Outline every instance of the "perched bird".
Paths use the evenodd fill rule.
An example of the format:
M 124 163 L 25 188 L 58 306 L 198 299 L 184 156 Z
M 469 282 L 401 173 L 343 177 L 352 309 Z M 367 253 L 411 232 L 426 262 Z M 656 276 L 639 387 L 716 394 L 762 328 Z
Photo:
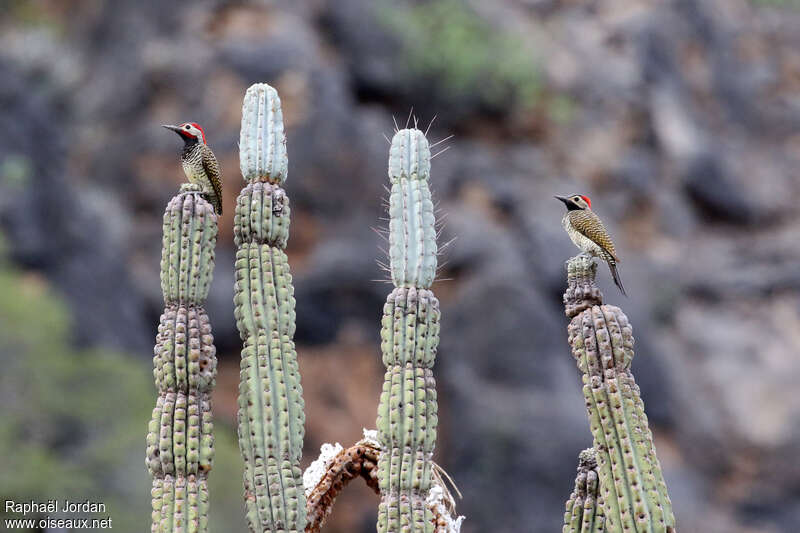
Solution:
M 222 215 L 222 185 L 220 169 L 215 155 L 206 143 L 206 137 L 200 125 L 190 121 L 179 126 L 169 125 L 162 126 L 175 132 L 184 140 L 184 146 L 181 155 L 182 166 L 189 182 L 200 186 L 203 193 L 214 207 L 216 213 Z
M 608 265 L 614 281 L 624 296 L 626 294 L 617 269 L 617 264 L 620 260 L 616 253 L 614 245 L 606 229 L 600 219 L 591 209 L 591 201 L 589 197 L 584 195 L 571 195 L 566 197 L 560 196 L 554 197 L 565 204 L 567 211 L 562 220 L 562 224 L 574 244 L 583 252 L 603 259 Z

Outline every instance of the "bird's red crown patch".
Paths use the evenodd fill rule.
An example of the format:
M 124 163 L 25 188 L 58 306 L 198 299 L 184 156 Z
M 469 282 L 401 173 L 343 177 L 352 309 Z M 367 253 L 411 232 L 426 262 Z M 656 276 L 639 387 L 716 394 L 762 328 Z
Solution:
M 201 126 L 197 123 L 193 123 L 195 122 L 189 124 L 196 128 L 201 132 L 203 142 L 204 144 L 206 143 L 206 139 L 204 131 Z
M 590 207 L 591 209 L 591 201 L 589 197 L 584 195 L 579 196 L 585 201 L 589 208 Z M 198 127 L 199 129 L 199 126 Z

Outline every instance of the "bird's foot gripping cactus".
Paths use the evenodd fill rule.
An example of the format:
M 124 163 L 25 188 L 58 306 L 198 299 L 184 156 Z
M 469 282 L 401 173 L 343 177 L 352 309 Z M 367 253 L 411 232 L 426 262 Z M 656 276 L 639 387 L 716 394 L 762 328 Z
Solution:
M 305 417 L 297 358 L 293 340 L 295 328 L 295 302 L 287 257 L 284 251 L 288 238 L 290 212 L 288 199 L 281 185 L 286 178 L 287 160 L 280 101 L 276 91 L 266 84 L 255 84 L 248 89 L 244 98 L 240 143 L 240 161 L 242 174 L 248 182 L 238 197 L 234 222 L 237 250 L 235 268 L 235 318 L 244 344 L 241 363 L 238 420 L 239 442 L 245 465 L 244 474 L 245 498 L 249 527 L 252 532 L 302 532 L 306 524 L 306 506 L 300 465 Z
M 583 376 L 583 389 L 597 460 L 606 531 L 665 532 L 674 531 L 675 522 L 667 489 L 656 453 L 639 389 L 629 368 L 634 354 L 632 330 L 627 318 L 618 307 L 602 304 L 602 295 L 595 285 L 596 261 L 578 255 L 567 263 L 568 287 L 564 295 L 566 314 L 571 320 L 568 331 L 572 353 Z
M 432 533 L 434 529 L 433 513 L 426 503 L 431 486 L 433 453 L 438 421 L 435 382 L 432 371 L 439 338 L 439 303 L 430 288 L 435 276 L 437 257 L 435 222 L 428 181 L 430 166 L 430 153 L 427 140 L 422 132 L 416 129 L 405 129 L 396 133 L 392 141 L 389 162 L 389 176 L 391 181 L 389 242 L 390 270 L 395 289 L 389 294 L 384 309 L 381 334 L 383 361 L 387 369 L 377 417 L 378 439 L 382 446 L 378 467 L 378 475 L 381 497 L 378 519 L 378 531 L 386 533 L 403 531 Z
M 202 192 L 202 188 L 200 185 L 193 183 L 184 183 L 180 185 L 179 191 L 182 192 Z
M 208 530 L 208 499 L 207 476 L 212 464 L 214 447 L 210 396 L 216 377 L 216 356 L 208 317 L 202 305 L 207 296 L 214 265 L 214 249 L 217 233 L 217 219 L 212 206 L 199 195 L 182 190 L 170 201 L 164 215 L 161 281 L 165 310 L 161 317 L 154 354 L 154 377 L 159 396 L 149 426 L 146 463 L 153 479 L 152 492 L 152 531 L 161 533 L 172 532 L 203 532 Z
M 578 473 L 575 482 L 575 486 L 573 491 L 566 503 L 566 508 L 562 533 L 600 533 L 604 531 L 605 517 L 603 516 L 602 499 L 599 489 L 596 454 L 593 447 L 582 451 L 579 455 Z

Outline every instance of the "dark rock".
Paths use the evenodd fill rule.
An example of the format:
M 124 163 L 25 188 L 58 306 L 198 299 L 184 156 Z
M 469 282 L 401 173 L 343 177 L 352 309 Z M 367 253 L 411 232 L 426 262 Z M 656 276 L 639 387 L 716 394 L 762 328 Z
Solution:
M 737 224 L 746 224 L 754 222 L 756 218 L 756 213 L 741 186 L 728 175 L 722 162 L 712 154 L 705 153 L 697 156 L 689 162 L 685 175 L 686 190 L 690 197 L 700 209 L 712 219 Z
M 335 340 L 342 326 L 349 321 L 354 321 L 363 325 L 365 331 L 369 331 L 373 340 L 379 342 L 379 320 L 386 297 L 389 291 L 388 274 L 380 269 L 376 260 L 384 260 L 378 248 L 378 236 L 363 227 L 361 239 L 348 238 L 343 231 L 341 238 L 334 239 L 319 247 L 312 258 L 313 271 L 295 275 L 295 295 L 297 303 L 297 331 L 295 337 L 297 342 L 311 345 L 329 343 Z
M 111 239 L 107 231 L 108 223 L 101 215 L 99 206 L 89 201 L 97 196 L 88 196 L 67 175 L 66 162 L 69 115 L 66 96 L 47 86 L 47 79 L 32 73 L 27 74 L 5 62 L 0 67 L 3 82 L 0 86 L 0 98 L 6 111 L 0 119 L 5 122 L 0 129 L 0 161 L 13 157 L 29 162 L 29 173 L 6 193 L 14 200 L 3 204 L 0 221 L 9 240 L 12 259 L 23 267 L 44 273 L 64 295 L 72 308 L 74 343 L 83 346 L 99 345 L 150 355 L 151 327 L 144 322 L 142 297 L 135 291 L 126 270 L 126 242 Z M 30 91 L 38 85 L 40 91 Z

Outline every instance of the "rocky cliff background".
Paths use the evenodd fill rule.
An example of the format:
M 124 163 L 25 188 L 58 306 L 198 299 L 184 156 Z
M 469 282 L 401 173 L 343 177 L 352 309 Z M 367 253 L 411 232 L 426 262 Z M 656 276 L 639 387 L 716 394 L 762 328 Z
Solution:
M 436 457 L 464 493 L 465 532 L 557 531 L 574 475 L 577 453 L 591 442 L 560 299 L 565 284 L 564 261 L 576 251 L 559 225 L 563 207 L 552 194 L 587 193 L 617 241 L 628 299 L 622 297 L 602 270 L 606 301 L 621 305 L 632 321 L 637 344 L 633 369 L 641 388 L 681 532 L 792 532 L 800 519 L 800 395 L 800 172 L 800 5 L 794 0 L 537 0 L 392 2 L 363 0 L 228 2 L 6 0 L 0 18 L 0 380 L 1 496 L 5 499 L 88 498 L 106 502 L 121 531 L 142 531 L 149 520 L 149 486 L 143 460 L 145 428 L 154 397 L 150 361 L 161 301 L 158 277 L 162 209 L 183 178 L 178 162 L 179 140 L 159 125 L 194 120 L 203 125 L 225 173 L 224 204 L 214 281 L 208 305 L 221 362 L 215 406 L 219 455 L 211 475 L 212 531 L 244 531 L 235 420 L 240 345 L 233 318 L 233 204 L 241 185 L 237 145 L 242 95 L 251 82 L 266 81 L 280 90 L 287 128 L 293 222 L 288 252 L 295 276 L 298 349 L 307 405 L 306 464 L 325 441 L 353 442 L 374 423 L 381 376 L 378 336 L 380 311 L 387 291 L 375 227 L 381 224 L 388 146 L 383 137 L 412 113 L 434 141 L 453 135 L 433 162 L 432 185 L 445 221 L 442 242 L 452 240 L 436 291 L 442 302 L 442 339 L 437 365 L 442 427 Z M 356 483 L 343 497 L 325 531 L 374 531 L 377 497 Z

